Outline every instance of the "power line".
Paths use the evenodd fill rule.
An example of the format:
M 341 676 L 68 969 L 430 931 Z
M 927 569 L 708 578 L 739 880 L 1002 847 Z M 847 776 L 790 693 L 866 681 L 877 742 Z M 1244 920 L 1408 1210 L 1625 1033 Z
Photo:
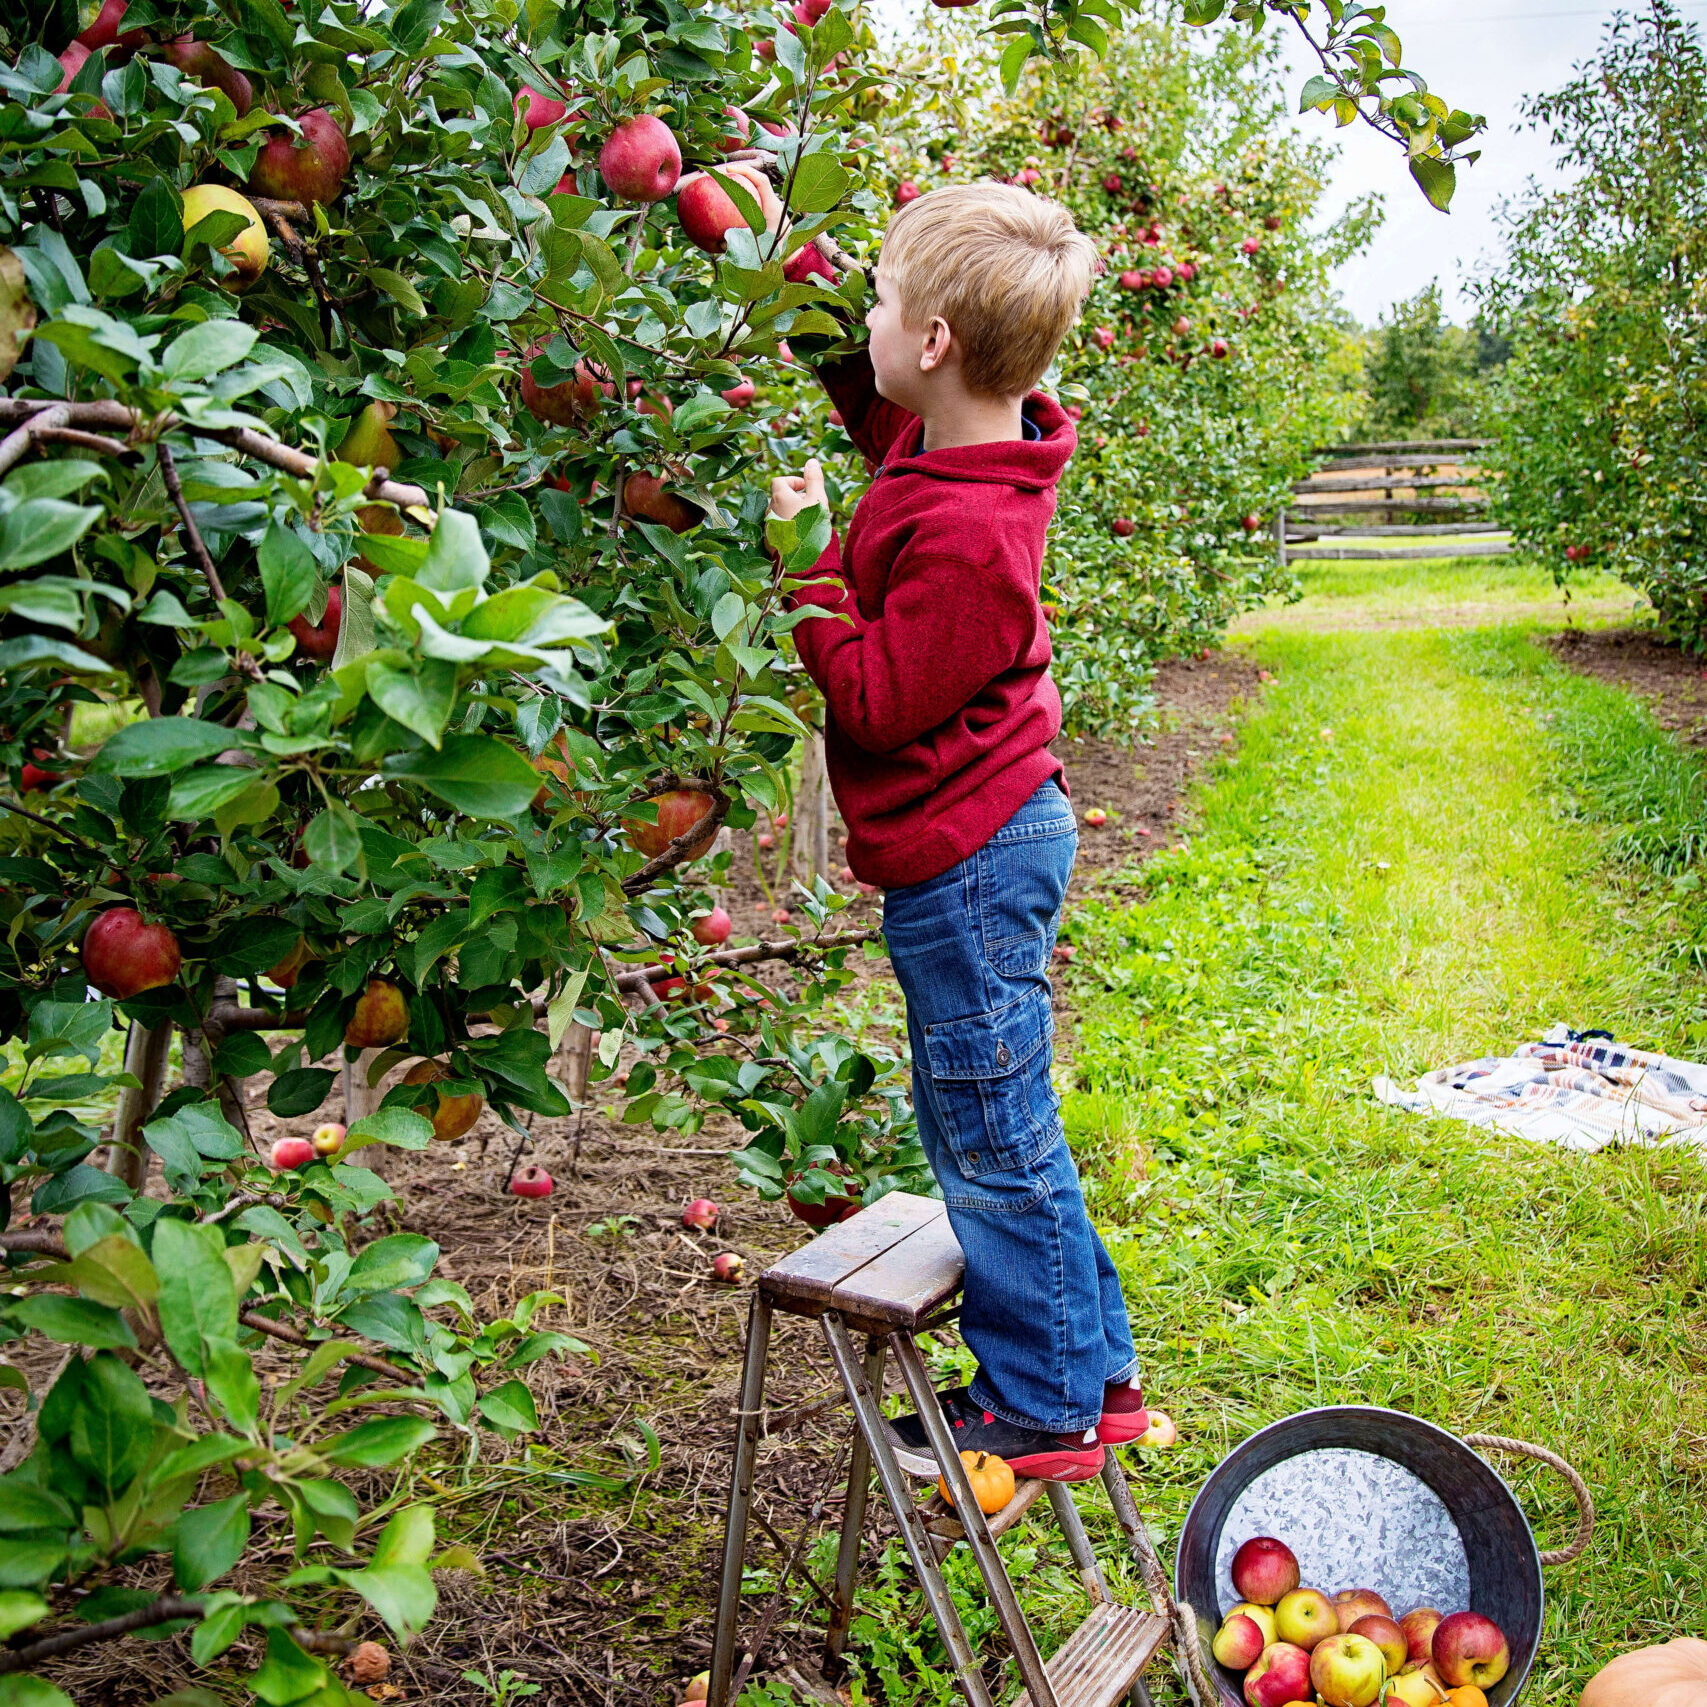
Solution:
M 1397 20 L 1399 27 L 1411 27 L 1419 25 L 1450 24 L 1457 28 L 1475 27 L 1481 25 L 1517 21 L 1546 21 L 1562 18 L 1596 17 L 1610 21 L 1614 11 L 1623 10 L 1623 7 L 1613 7 L 1498 15 L 1470 19 L 1414 17 Z M 1674 10 L 1701 9 L 1707 0 L 1674 0 Z

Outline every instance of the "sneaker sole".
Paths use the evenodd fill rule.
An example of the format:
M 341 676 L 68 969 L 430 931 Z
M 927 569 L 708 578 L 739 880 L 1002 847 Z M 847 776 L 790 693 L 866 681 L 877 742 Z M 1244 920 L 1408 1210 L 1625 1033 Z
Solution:
M 1061 1482 L 1072 1482 L 1092 1479 L 1101 1474 L 1104 1463 L 1104 1449 L 1100 1443 L 1094 1451 L 1074 1451 L 1067 1448 L 1008 1461 L 1016 1477 Z M 897 1464 L 903 1471 L 918 1479 L 936 1480 L 942 1472 L 936 1456 L 905 1445 L 889 1436 Z
M 1126 1444 L 1138 1438 L 1148 1430 L 1149 1416 L 1147 1411 L 1106 1414 L 1099 1422 L 1097 1429 L 1098 1438 L 1105 1445 Z

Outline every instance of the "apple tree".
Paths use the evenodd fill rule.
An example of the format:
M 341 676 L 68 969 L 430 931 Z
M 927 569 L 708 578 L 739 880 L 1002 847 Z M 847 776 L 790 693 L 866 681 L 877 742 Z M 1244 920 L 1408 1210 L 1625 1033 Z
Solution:
M 88 1640 L 189 1627 L 196 1659 L 238 1669 L 268 1702 L 340 1701 L 335 1624 L 362 1601 L 399 1636 L 431 1615 L 432 1512 L 408 1506 L 375 1522 L 339 1478 L 533 1429 L 526 1366 L 571 1344 L 533 1320 L 549 1297 L 482 1324 L 425 1239 L 374 1225 L 389 1192 L 362 1149 L 454 1137 L 485 1104 L 513 1127 L 570 1110 L 554 1055 L 566 1035 L 598 1036 L 587 1077 L 626 1093 L 630 1118 L 681 1129 L 719 1109 L 744 1133 L 743 1171 L 771 1196 L 872 1195 L 923 1175 L 894 1055 L 837 1036 L 829 1011 L 867 934 L 836 928 L 842 897 L 823 881 L 794 898 L 792 925 L 752 944 L 722 940 L 713 907 L 719 832 L 785 806 L 808 705 L 787 662 L 785 592 L 828 537 L 822 514 L 764 532 L 763 449 L 784 405 L 757 392 L 802 342 L 841 338 L 863 290 L 828 227 L 854 238 L 880 207 L 860 179 L 879 96 L 863 67 L 870 37 L 818 0 L 748 23 L 717 7 L 582 8 L 109 0 L 100 12 L 9 24 L 0 167 L 0 479 L 0 1033 L 9 1064 L 0 1106 L 0 1382 L 28 1394 L 28 1426 L 0 1481 L 0 1673 L 35 1674 Z M 263 1161 L 239 1086 L 254 1084 L 279 1120 L 311 1118 L 355 1059 L 412 1070 L 333 1149 Z M 298 1564 L 264 1581 L 244 1563 L 253 1513 L 286 1512 Z M 185 1082 L 166 1084 L 176 1038 Z

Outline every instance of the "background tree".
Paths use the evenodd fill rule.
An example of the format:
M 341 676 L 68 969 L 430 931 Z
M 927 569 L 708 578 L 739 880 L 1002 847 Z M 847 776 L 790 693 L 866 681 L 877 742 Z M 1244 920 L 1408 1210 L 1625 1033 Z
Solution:
M 1643 12 L 1609 24 L 1598 56 L 1565 88 L 1529 103 L 1531 123 L 1546 128 L 1571 181 L 1558 191 L 1526 198 L 1509 213 L 1509 257 L 1481 289 L 1484 314 L 1511 341 L 1512 354 L 1494 394 L 1496 498 L 1500 519 L 1563 580 L 1584 562 L 1612 570 L 1649 597 L 1664 629 L 1698 651 L 1707 643 L 1707 521 L 1699 481 L 1707 415 L 1707 76 L 1698 35 L 1665 0 L 1651 0 Z
M 1482 431 L 1486 409 L 1484 393 L 1489 371 L 1505 358 L 1507 344 L 1481 325 L 1461 329 L 1443 317 L 1438 281 L 1432 281 L 1412 298 L 1396 304 L 1366 336 L 1365 382 L 1368 402 L 1353 435 L 1373 439 L 1472 437 Z

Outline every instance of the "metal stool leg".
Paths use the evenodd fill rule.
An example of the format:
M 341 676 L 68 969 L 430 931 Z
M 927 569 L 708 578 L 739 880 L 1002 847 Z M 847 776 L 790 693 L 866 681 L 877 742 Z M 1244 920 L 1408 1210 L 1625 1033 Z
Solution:
M 853 1611 L 855 1586 L 872 1466 L 871 1452 L 863 1432 L 856 1431 L 850 1457 L 846 1497 L 835 1574 L 834 1605 L 823 1649 L 827 1665 L 839 1660 L 846 1642 Z M 869 1338 L 864 1370 L 865 1380 L 875 1395 L 881 1396 L 887 1339 L 874 1335 Z
M 884 1493 L 898 1524 L 914 1568 L 949 1655 L 953 1673 L 970 1707 L 993 1707 L 956 1610 L 941 1575 L 932 1543 L 884 1431 L 879 1403 L 864 1374 L 839 1312 L 829 1311 L 821 1319 L 821 1325 L 845 1387 L 853 1403 L 860 1430 L 869 1447 Z M 894 1335 L 900 1355 L 911 1342 L 908 1335 Z
M 1045 1488 L 1055 1516 L 1092 1602 L 1109 1601 L 1109 1591 L 1068 1484 L 1051 1483 Z
M 708 1692 L 708 1707 L 726 1707 L 736 1659 L 737 1624 L 772 1317 L 772 1306 L 755 1291 L 750 1312 L 745 1359 L 740 1393 L 738 1425 Z
M 1193 1676 L 1187 1649 L 1194 1652 L 1197 1642 L 1194 1615 L 1174 1599 L 1163 1568 L 1134 1501 L 1115 1451 L 1109 1448 L 1106 1452 L 1102 1478 L 1118 1521 L 1127 1538 L 1154 1609 L 1168 1619 L 1172 1628 L 1175 1665 L 1190 1700 L 1211 1707 L 1215 1696 L 1203 1697 Z
M 895 1337 L 897 1359 L 932 1448 L 954 1498 L 957 1517 L 976 1559 L 1034 1707 L 1057 1707 L 1057 1701 L 1040 1654 L 1018 1602 L 985 1517 L 972 1492 L 970 1483 L 913 1336 L 899 1332 Z

